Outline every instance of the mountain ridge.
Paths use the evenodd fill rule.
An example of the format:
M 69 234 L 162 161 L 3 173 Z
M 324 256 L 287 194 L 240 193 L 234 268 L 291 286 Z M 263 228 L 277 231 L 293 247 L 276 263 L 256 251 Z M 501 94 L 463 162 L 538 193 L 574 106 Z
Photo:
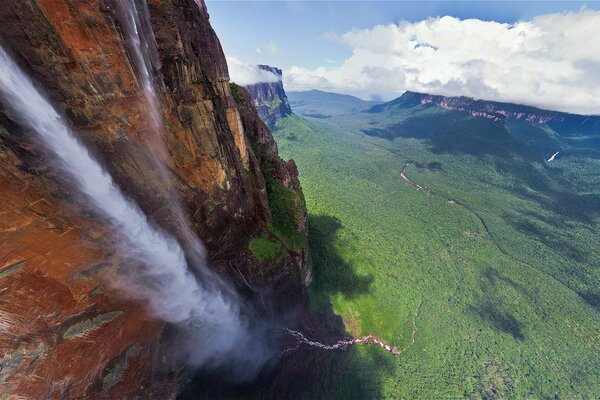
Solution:
M 367 101 L 351 95 L 329 92 L 315 89 L 304 91 L 289 91 L 288 96 L 290 103 L 297 114 L 313 118 L 320 118 L 320 119 L 367 110 L 367 109 L 380 103 L 373 101 Z
M 585 115 L 542 109 L 537 107 L 520 104 L 476 99 L 464 96 L 446 96 L 408 91 L 397 98 L 386 103 L 372 107 L 368 112 L 375 113 L 384 111 L 396 106 L 407 108 L 419 105 L 430 105 L 445 109 L 469 113 L 474 116 L 486 118 L 499 122 L 505 120 L 520 120 L 542 124 L 553 122 L 563 122 L 586 124 L 600 127 L 600 116 L 592 115 Z

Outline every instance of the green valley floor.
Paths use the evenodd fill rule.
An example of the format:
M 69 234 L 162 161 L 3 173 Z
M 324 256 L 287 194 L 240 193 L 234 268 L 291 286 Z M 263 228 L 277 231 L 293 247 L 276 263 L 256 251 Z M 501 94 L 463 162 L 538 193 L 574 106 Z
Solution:
M 315 275 L 310 290 L 312 312 L 316 314 L 331 307 L 342 319 L 346 331 L 354 337 L 373 334 L 405 351 L 397 357 L 377 347 L 356 346 L 348 352 L 304 365 L 316 371 L 302 394 L 304 398 L 475 399 L 583 399 L 600 398 L 600 285 L 599 164 L 596 158 L 560 159 L 547 163 L 533 152 L 523 150 L 524 142 L 504 132 L 494 132 L 473 118 L 469 120 L 471 132 L 451 132 L 451 124 L 442 123 L 445 114 L 440 112 L 441 124 L 428 132 L 384 138 L 367 134 L 379 121 L 365 121 L 364 116 L 354 118 L 304 119 L 295 115 L 279 121 L 274 132 L 282 157 L 296 160 L 309 212 L 310 241 Z

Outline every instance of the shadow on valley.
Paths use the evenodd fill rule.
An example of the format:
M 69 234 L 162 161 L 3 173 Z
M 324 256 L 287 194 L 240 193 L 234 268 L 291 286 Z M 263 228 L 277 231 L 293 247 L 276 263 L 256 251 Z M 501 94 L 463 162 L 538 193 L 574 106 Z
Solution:
M 353 267 L 340 256 L 336 247 L 337 243 L 337 233 L 342 226 L 340 221 L 336 217 L 320 215 L 309 215 L 309 244 L 311 251 L 313 263 L 313 275 L 312 292 L 327 296 L 339 293 L 349 298 L 368 293 L 372 280 L 372 276 L 360 276 L 355 274 Z
M 524 340 L 525 336 L 523 332 L 523 324 L 519 321 L 509 312 L 505 310 L 505 306 L 501 296 L 497 295 L 507 286 L 517 291 L 521 294 L 531 297 L 528 289 L 522 285 L 507 277 L 493 267 L 488 267 L 481 272 L 481 292 L 486 294 L 485 297 L 479 296 L 476 304 L 470 307 L 472 314 L 476 317 L 480 318 L 497 331 L 506 333 L 518 340 Z
M 522 233 L 535 239 L 560 254 L 564 257 L 582 263 L 588 262 L 590 253 L 576 242 L 572 240 L 566 235 L 541 227 L 533 217 L 522 217 L 505 214 L 504 218 L 513 228 Z
M 503 124 L 453 111 L 446 111 L 411 117 L 399 123 L 391 125 L 382 129 L 372 129 L 364 133 L 390 140 L 398 137 L 424 140 L 429 146 L 429 150 L 435 154 L 449 154 L 458 157 L 469 155 L 485 161 L 492 164 L 498 173 L 512 178 L 518 184 L 524 185 L 536 191 L 547 192 L 552 189 L 552 182 L 550 177 L 533 165 L 542 160 L 532 152 L 526 143 L 511 136 Z M 432 171 L 437 167 L 432 165 Z
M 523 285 L 504 275 L 496 269 L 492 267 L 488 267 L 481 272 L 481 285 L 484 293 L 488 293 L 495 290 L 498 286 L 502 284 L 507 285 L 517 291 L 521 294 L 530 297 L 537 294 L 538 288 L 529 288 Z M 534 291 L 534 293 L 530 292 Z
M 180 396 L 178 400 L 217 399 L 351 399 L 382 398 L 380 378 L 392 374 L 395 366 L 391 355 L 377 347 L 350 347 L 346 350 L 330 351 L 303 346 L 286 353 L 276 360 L 252 383 L 230 384 L 222 374 L 202 371 L 195 376 Z M 336 294 L 352 297 L 368 293 L 373 278 L 355 275 L 351 265 L 347 263 L 337 251 L 338 232 L 342 225 L 335 217 L 309 215 L 309 241 L 313 263 L 313 282 L 310 289 L 311 300 L 300 306 L 296 326 L 291 327 L 302 332 L 307 338 L 329 344 L 348 337 L 342 318 L 334 313 L 329 296 Z M 273 340 L 282 350 L 293 347 L 298 343 L 291 337 L 278 335 Z
M 505 183 L 502 187 L 522 198 L 538 203 L 542 207 L 553 211 L 561 217 L 589 224 L 600 214 L 600 195 L 593 193 L 577 193 L 572 184 L 557 171 L 548 165 L 539 151 L 534 146 L 535 142 L 529 143 L 519 137 L 513 136 L 504 124 L 454 111 L 438 111 L 422 115 L 409 117 L 402 121 L 385 127 L 362 130 L 366 135 L 392 140 L 399 137 L 404 138 L 420 139 L 429 145 L 429 150 L 435 154 L 447 154 L 459 157 L 470 155 L 491 164 L 497 173 L 504 178 Z M 420 166 L 432 170 L 437 167 L 423 164 Z M 482 183 L 497 185 L 497 183 L 484 181 L 482 177 Z
M 512 315 L 502 310 L 495 304 L 491 302 L 486 302 L 477 306 L 473 307 L 472 311 L 496 330 L 509 334 L 518 340 L 522 340 L 526 338 L 523 333 L 522 324 Z
M 578 294 L 592 307 L 599 311 L 600 311 L 600 294 L 590 291 L 579 291 Z
M 511 139 L 503 124 L 453 111 L 439 111 L 435 113 L 431 112 L 418 116 L 411 116 L 400 122 L 386 127 L 363 130 L 365 134 L 390 140 L 399 137 L 425 140 L 430 146 L 430 150 L 436 154 L 472 155 L 477 157 L 492 156 L 501 156 L 503 151 L 506 158 L 512 158 L 510 153 L 521 152 L 519 148 L 512 146 Z
M 414 166 L 419 169 L 425 169 L 429 171 L 438 172 L 445 172 L 444 168 L 440 162 L 428 162 L 430 163 L 413 162 Z

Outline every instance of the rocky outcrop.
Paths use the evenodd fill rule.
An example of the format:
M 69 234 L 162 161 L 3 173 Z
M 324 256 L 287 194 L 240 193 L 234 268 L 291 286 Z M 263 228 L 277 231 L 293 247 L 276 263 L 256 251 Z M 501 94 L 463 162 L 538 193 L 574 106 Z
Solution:
M 164 124 L 161 137 L 151 136 L 152 122 L 147 113 L 147 104 L 119 21 L 117 0 L 4 0 L 0 6 L 0 34 L 3 46 L 42 88 L 127 195 L 136 201 L 153 222 L 181 238 L 184 234 L 171 198 L 178 198 L 194 232 L 205 242 L 211 264 L 225 275 L 268 288 L 276 296 L 284 292 L 301 298 L 309 274 L 306 245 L 306 214 L 294 164 L 279 160 L 271 134 L 257 117 L 251 103 L 243 100 L 239 110 L 230 88 L 228 72 L 221 46 L 211 26 L 204 3 L 198 0 L 148 0 L 151 27 L 156 39 L 152 70 Z M 3 190 L 0 217 L 0 393 L 17 398 L 110 398 L 166 398 L 173 394 L 179 372 L 160 351 L 166 333 L 164 323 L 149 316 L 145 307 L 110 288 L 110 279 L 128 264 L 115 253 L 111 229 L 80 202 L 79 196 L 27 130 L 16 123 L 9 110 L 0 109 L 0 184 Z M 173 185 L 166 185 L 163 167 L 173 178 Z
M 281 259 L 286 260 L 291 257 L 295 263 L 294 270 L 299 272 L 299 277 L 307 287 L 311 280 L 307 239 L 307 217 L 305 201 L 299 181 L 297 166 L 293 160 L 285 162 L 278 156 L 276 144 L 271 133 L 263 121 L 259 117 L 253 105 L 253 100 L 247 90 L 235 84 L 231 84 L 232 91 L 242 118 L 244 130 L 249 140 L 252 153 L 252 158 L 257 160 L 264 177 L 270 211 L 271 220 L 259 237 L 255 237 L 250 244 L 251 250 L 260 243 L 265 246 L 269 243 L 272 250 L 272 255 L 265 257 L 265 261 L 272 262 Z M 278 268 L 282 271 L 286 271 L 290 268 Z M 289 282 L 290 278 L 285 278 L 283 282 Z M 254 254 L 259 249 L 254 248 Z M 282 279 L 283 275 L 276 279 Z
M 274 126 L 277 120 L 292 114 L 291 108 L 283 86 L 281 69 L 265 65 L 258 65 L 258 68 L 264 71 L 268 71 L 277 78 L 272 82 L 264 82 L 247 85 L 246 87 L 262 120 L 270 127 Z

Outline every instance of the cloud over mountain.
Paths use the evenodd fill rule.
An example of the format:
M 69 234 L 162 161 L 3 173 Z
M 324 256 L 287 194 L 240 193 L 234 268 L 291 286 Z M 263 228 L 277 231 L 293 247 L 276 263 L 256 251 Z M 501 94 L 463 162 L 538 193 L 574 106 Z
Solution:
M 321 66 L 315 69 L 295 66 L 284 72 L 286 84 L 289 88 L 316 88 L 354 92 L 384 92 L 409 90 L 453 96 L 460 95 L 491 100 L 521 103 L 563 111 L 587 114 L 600 114 L 600 39 L 600 12 L 583 9 L 577 12 L 550 14 L 512 24 L 474 19 L 461 20 L 450 16 L 431 18 L 421 21 L 375 26 L 369 29 L 355 29 L 341 35 L 327 34 L 327 39 L 336 41 L 352 50 L 352 55 L 339 66 Z
M 231 81 L 243 86 L 249 85 L 262 82 L 276 82 L 280 79 L 277 75 L 269 71 L 261 69 L 256 65 L 247 63 L 234 56 L 226 56 Z

